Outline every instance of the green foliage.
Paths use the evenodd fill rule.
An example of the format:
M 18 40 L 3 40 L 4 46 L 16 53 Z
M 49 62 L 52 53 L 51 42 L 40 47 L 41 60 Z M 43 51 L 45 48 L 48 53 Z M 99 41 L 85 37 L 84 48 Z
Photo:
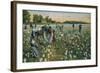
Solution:
M 42 15 L 40 15 L 34 14 L 33 17 L 33 23 L 42 23 L 43 18 Z
M 68 38 L 66 42 L 65 40 L 65 43 L 66 47 L 65 45 L 66 49 L 67 53 L 66 52 L 65 59 L 68 60 L 73 60 L 86 59 L 90 59 L 91 57 L 91 49 L 90 48 L 91 44 L 90 46 L 91 42 L 90 39 L 91 41 L 90 34 L 87 30 L 86 32 L 84 32 L 80 34 L 76 33 L 77 34 L 72 34 L 69 36 L 66 37 Z
M 45 19 L 46 23 L 51 23 L 52 21 L 51 17 L 50 19 L 49 16 L 46 16 Z
M 45 24 L 43 23 L 47 24 L 51 23 L 55 23 L 57 21 L 53 21 L 49 16 L 47 16 L 43 18 L 43 16 L 42 15 L 34 14 L 33 15 L 33 23 L 38 24 Z
M 30 21 L 30 15 L 28 11 L 27 10 L 23 10 L 23 24 L 28 24 Z
M 23 33 L 24 37 L 23 35 L 23 61 L 25 57 L 26 58 L 26 62 L 33 62 L 48 61 L 53 61 L 68 60 L 80 60 L 91 59 L 91 34 L 89 30 L 84 30 L 81 32 L 77 31 L 79 30 L 74 30 L 74 32 L 72 28 L 72 30 L 69 30 L 65 29 L 64 31 L 60 31 L 58 28 L 56 31 L 56 41 L 53 43 L 52 44 L 46 43 L 42 37 L 41 35 L 38 39 L 39 40 L 36 40 L 38 44 L 39 49 L 37 49 L 41 52 L 41 56 L 38 58 L 36 58 L 32 57 L 32 51 L 29 41 L 30 41 L 30 37 L 32 29 L 30 28 L 23 31 Z M 63 37 L 62 35 L 63 33 Z

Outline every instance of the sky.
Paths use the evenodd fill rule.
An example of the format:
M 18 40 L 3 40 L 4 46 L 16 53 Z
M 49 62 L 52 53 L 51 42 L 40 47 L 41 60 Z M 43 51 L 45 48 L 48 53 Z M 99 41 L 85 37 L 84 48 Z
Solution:
M 76 12 L 78 13 L 74 12 L 66 12 L 56 11 L 58 12 L 50 11 L 38 11 L 32 10 L 28 10 L 28 11 L 31 15 L 31 19 L 33 15 L 34 14 L 38 14 L 43 16 L 44 17 L 49 16 L 49 17 L 53 19 L 51 20 L 54 20 L 58 22 L 71 21 L 79 21 L 86 22 L 90 23 L 91 21 L 91 14 L 89 13 L 82 13 Z

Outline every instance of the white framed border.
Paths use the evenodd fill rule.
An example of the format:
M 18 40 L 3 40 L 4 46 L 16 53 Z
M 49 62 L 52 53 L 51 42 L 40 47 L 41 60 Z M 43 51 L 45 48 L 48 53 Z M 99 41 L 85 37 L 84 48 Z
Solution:
M 24 4 L 17 4 L 17 11 L 16 9 L 17 13 L 17 49 L 16 47 L 17 54 L 16 58 L 17 62 L 17 66 L 16 64 L 17 69 L 33 69 L 31 68 L 35 69 L 46 68 L 62 67 L 77 66 L 83 66 L 87 65 L 85 66 L 92 65 L 96 65 L 96 8 L 89 8 L 79 7 L 75 7 L 67 6 L 69 7 L 65 6 L 54 6 L 44 5 Z M 27 63 L 23 63 L 22 60 L 22 48 L 23 50 L 22 45 L 22 41 L 23 43 L 22 38 L 23 40 L 22 36 L 23 32 L 22 34 L 22 24 L 23 26 L 22 21 L 22 11 L 23 9 L 28 10 L 38 10 L 53 11 L 57 11 L 72 12 L 78 12 L 91 13 L 91 59 L 89 60 L 79 60 L 65 61 L 61 61 L 45 62 L 39 62 Z

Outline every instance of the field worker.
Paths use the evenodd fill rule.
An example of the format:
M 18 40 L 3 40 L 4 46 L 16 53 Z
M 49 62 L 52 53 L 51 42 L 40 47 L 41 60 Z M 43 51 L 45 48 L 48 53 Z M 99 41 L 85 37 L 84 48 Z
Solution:
M 73 29 L 74 31 L 75 24 L 72 24 Z
M 80 34 L 82 30 L 82 25 L 80 23 L 79 25 L 79 30 Z
M 32 50 L 32 56 L 38 58 L 40 55 L 38 48 L 38 45 L 35 40 L 37 39 L 35 39 L 36 37 L 36 30 L 34 29 L 33 28 L 30 39 L 30 43 Z

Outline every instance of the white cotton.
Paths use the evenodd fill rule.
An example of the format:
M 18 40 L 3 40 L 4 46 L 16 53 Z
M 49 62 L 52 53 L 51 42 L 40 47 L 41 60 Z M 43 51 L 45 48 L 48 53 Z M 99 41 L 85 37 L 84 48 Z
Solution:
M 41 29 L 42 28 L 38 28 L 39 32 Z
M 35 44 L 35 40 L 32 40 L 32 44 Z
M 68 52 L 68 51 L 66 49 L 65 54 L 66 56 Z
M 26 62 L 27 60 L 25 57 L 23 61 Z
M 63 37 L 63 34 L 61 34 L 61 37 Z

